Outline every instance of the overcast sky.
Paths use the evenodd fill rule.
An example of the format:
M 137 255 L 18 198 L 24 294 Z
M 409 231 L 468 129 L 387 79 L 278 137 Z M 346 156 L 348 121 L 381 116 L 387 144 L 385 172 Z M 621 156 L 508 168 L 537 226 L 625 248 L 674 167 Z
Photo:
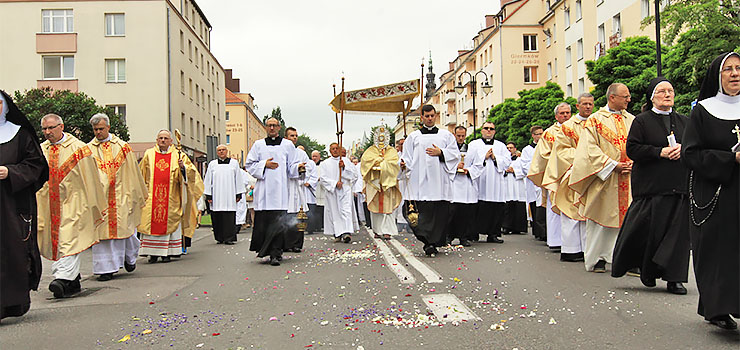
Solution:
M 259 118 L 269 113 L 278 105 L 287 124 L 327 145 L 336 140 L 334 114 L 328 104 L 333 97 L 331 84 L 336 83 L 338 90 L 344 73 L 347 91 L 419 78 L 422 58 L 427 63 L 431 49 L 434 69 L 437 76 L 448 70 L 448 62 L 455 59 L 458 49 L 471 48 L 473 37 L 483 28 L 485 14 L 495 14 L 499 9 L 499 1 L 403 0 L 348 1 L 330 0 L 301 1 L 293 0 L 252 1 L 233 0 L 197 0 L 212 26 L 211 50 L 225 69 L 231 68 L 235 78 L 241 78 L 241 92 L 249 92 L 254 96 Z M 381 117 L 369 115 L 345 115 L 344 130 L 344 144 L 348 146 L 372 126 L 380 124 Z M 387 116 L 384 120 L 393 127 L 396 122 Z

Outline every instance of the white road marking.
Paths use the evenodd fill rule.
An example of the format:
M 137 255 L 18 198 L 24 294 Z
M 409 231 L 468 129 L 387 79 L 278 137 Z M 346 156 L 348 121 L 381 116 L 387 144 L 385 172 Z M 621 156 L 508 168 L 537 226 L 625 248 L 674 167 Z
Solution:
M 454 295 L 444 293 L 446 294 L 425 295 L 421 295 L 422 298 L 427 307 L 434 313 L 438 321 L 443 323 L 452 322 L 459 322 L 466 321 L 481 320 L 478 316 Z
M 391 271 L 396 274 L 400 281 L 404 283 L 412 284 L 416 282 L 414 275 L 407 270 L 396 258 L 391 249 L 387 246 L 383 240 L 378 239 L 374 239 L 374 240 L 386 262 L 386 264 Z M 374 235 L 372 230 L 368 229 L 369 234 L 373 237 Z
M 414 256 L 410 251 L 399 242 L 395 239 L 391 239 L 390 242 L 401 254 L 408 262 L 412 266 L 422 274 L 426 280 L 430 283 L 442 283 L 443 281 L 441 275 L 432 269 L 427 265 Z

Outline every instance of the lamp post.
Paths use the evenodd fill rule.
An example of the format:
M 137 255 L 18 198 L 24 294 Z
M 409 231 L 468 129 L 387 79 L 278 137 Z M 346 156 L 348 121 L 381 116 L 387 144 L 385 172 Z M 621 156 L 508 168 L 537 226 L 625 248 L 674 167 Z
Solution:
M 475 101 L 477 93 L 477 85 L 476 76 L 479 74 L 483 74 L 485 81 L 481 85 L 482 90 L 486 95 L 490 93 L 492 89 L 492 87 L 489 83 L 487 74 L 482 70 L 472 73 L 465 71 L 461 72 L 458 78 L 458 85 L 454 88 L 457 95 L 464 93 L 465 86 L 461 83 L 463 75 L 467 74 L 469 77 L 469 82 L 470 83 L 466 84 L 471 86 L 471 93 L 473 100 L 472 104 L 473 112 L 473 139 L 476 139 L 476 130 L 477 126 L 476 120 L 477 118 L 475 105 Z
M 656 60 L 657 76 L 662 76 L 661 48 L 660 27 L 660 0 L 654 0 L 655 10 L 655 18 L 656 40 Z

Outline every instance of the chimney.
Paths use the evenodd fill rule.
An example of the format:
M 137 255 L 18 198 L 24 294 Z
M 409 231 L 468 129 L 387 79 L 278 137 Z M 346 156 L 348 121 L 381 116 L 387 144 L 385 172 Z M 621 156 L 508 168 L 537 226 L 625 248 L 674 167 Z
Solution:
M 485 24 L 486 28 L 490 28 L 490 27 L 494 26 L 496 16 L 494 15 L 486 15 L 485 18 Z

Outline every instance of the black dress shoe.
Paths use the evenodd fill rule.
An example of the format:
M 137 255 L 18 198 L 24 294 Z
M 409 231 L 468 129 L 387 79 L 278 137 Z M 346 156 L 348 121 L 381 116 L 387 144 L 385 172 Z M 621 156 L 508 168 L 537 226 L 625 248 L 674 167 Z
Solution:
M 723 329 L 732 330 L 738 329 L 737 328 L 737 323 L 728 315 L 722 315 L 724 316 L 720 316 L 710 319 L 709 322 Z
M 667 282 L 667 291 L 670 293 L 680 295 L 686 295 L 687 293 L 687 289 L 685 288 L 681 282 Z
M 105 273 L 107 274 L 102 274 L 96 279 L 99 281 L 108 281 L 113 279 L 113 273 Z
M 470 241 L 466 239 L 460 239 L 460 240 L 459 244 L 465 247 L 470 247 L 472 245 Z
M 167 256 L 163 257 L 162 256 L 161 260 L 163 263 L 167 263 L 171 261 L 171 257 Z
M 575 253 L 562 253 L 561 251 L 561 255 L 560 260 L 564 262 L 580 262 L 584 261 L 584 257 L 583 252 Z
M 300 253 L 303 251 L 301 250 L 303 249 L 299 248 L 296 247 L 291 250 L 296 253 Z
M 124 267 L 127 272 L 132 272 L 136 269 L 136 265 L 135 263 L 130 265 L 131 264 L 124 263 Z
M 235 245 L 235 242 L 233 241 L 227 241 L 225 242 L 224 243 L 224 244 L 229 245 Z
M 159 257 L 157 256 L 149 256 L 148 261 L 150 263 L 156 263 Z
M 347 233 L 346 233 L 342 235 L 342 241 L 345 243 L 350 243 L 352 238 L 351 239 L 351 235 Z
M 65 295 L 65 288 L 66 284 L 64 280 L 58 279 L 54 279 L 49 285 L 49 289 L 53 294 L 55 298 L 63 298 Z
M 428 245 L 423 248 L 423 249 L 426 255 L 432 257 L 436 256 L 437 252 L 438 253 L 437 249 L 433 246 L 432 245 Z
M 222 241 L 217 241 L 217 244 L 224 244 L 224 242 Z
M 51 282 L 49 286 L 49 289 L 53 294 L 55 298 L 62 298 L 71 296 L 81 291 L 81 286 L 79 281 L 81 276 L 77 275 L 79 276 L 73 281 L 61 279 L 56 279 Z
M 595 265 L 593 269 L 593 272 L 598 273 L 605 273 L 606 271 L 606 261 L 604 260 L 599 260 Z
M 491 236 L 490 234 L 487 238 L 486 242 L 492 243 L 496 243 L 500 244 L 505 242 L 500 238 L 492 235 Z
M 272 257 L 270 260 L 270 265 L 273 266 L 280 266 L 280 262 L 277 257 Z

